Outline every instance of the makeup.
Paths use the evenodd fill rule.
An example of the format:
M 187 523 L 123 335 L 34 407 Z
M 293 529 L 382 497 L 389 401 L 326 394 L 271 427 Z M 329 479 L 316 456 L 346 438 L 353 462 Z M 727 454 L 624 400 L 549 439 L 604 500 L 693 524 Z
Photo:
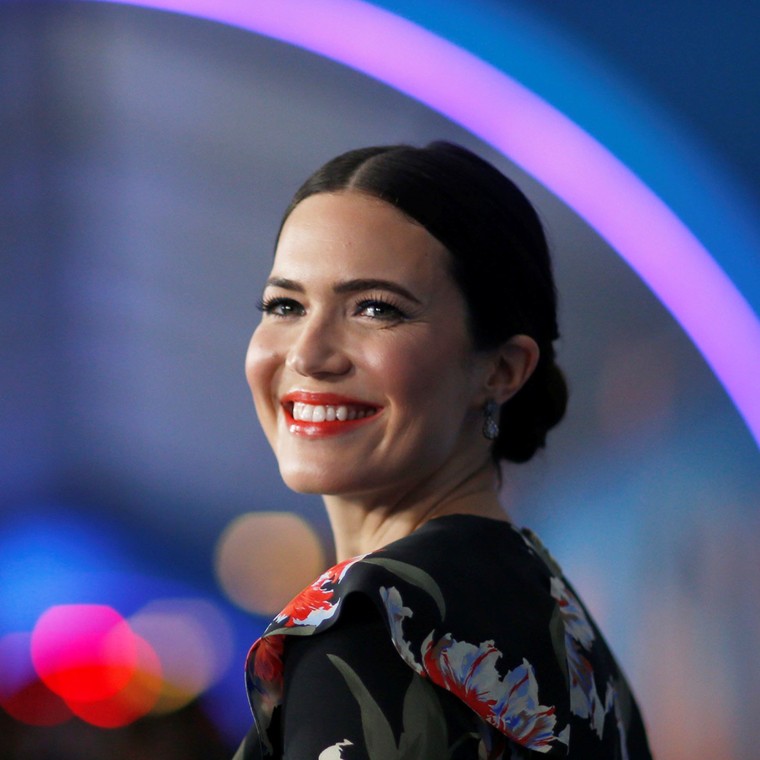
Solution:
M 377 418 L 383 408 L 358 399 L 337 394 L 306 391 L 299 390 L 288 393 L 281 400 L 281 406 L 289 432 L 294 435 L 307 438 L 320 438 L 344 434 L 371 422 Z

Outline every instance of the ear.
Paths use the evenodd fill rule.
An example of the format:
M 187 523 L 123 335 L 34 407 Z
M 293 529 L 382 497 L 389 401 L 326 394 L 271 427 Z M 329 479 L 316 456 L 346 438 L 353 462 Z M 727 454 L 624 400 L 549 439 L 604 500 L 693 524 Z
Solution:
M 515 335 L 492 353 L 492 362 L 486 378 L 484 389 L 488 398 L 501 405 L 518 392 L 532 374 L 538 362 L 540 352 L 536 341 L 531 337 L 524 335 Z

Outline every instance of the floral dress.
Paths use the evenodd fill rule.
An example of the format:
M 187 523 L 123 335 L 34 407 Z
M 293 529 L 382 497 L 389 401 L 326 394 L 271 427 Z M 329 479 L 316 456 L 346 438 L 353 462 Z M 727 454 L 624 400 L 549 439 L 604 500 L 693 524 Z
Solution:
M 378 551 L 341 562 L 327 571 L 283 608 L 249 652 L 246 670 L 248 693 L 255 722 L 234 760 L 281 758 L 292 760 L 511 760 L 543 757 L 581 760 L 645 760 L 651 757 L 639 712 L 624 677 L 594 623 L 558 567 L 534 535 L 504 522 L 468 515 L 452 515 L 429 521 L 414 533 Z

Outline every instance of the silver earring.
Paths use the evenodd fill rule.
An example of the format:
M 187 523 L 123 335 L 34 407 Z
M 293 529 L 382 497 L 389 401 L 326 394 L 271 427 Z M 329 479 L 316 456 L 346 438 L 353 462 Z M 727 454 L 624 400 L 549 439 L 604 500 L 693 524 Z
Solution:
M 489 400 L 485 405 L 483 410 L 484 414 L 483 426 L 482 431 L 485 438 L 490 441 L 496 440 L 499 435 L 499 425 L 496 416 L 499 410 L 498 404 L 494 400 Z

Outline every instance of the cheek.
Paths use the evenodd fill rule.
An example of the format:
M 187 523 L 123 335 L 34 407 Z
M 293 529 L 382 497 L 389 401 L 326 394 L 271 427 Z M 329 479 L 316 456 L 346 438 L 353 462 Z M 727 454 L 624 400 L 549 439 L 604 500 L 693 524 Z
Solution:
M 269 331 L 260 326 L 254 331 L 248 347 L 245 363 L 245 372 L 247 381 L 253 395 L 258 415 L 264 424 L 267 413 L 271 414 L 271 408 L 273 396 L 273 382 L 276 375 L 283 362 L 283 358 L 275 340 L 269 335 Z
M 372 364 L 374 375 L 383 378 L 387 393 L 404 406 L 410 405 L 419 411 L 440 405 L 450 404 L 453 398 L 458 398 L 463 390 L 466 363 L 459 335 L 440 336 L 429 333 L 425 335 L 416 335 L 414 340 L 403 341 L 369 355 L 365 352 L 366 361 Z

